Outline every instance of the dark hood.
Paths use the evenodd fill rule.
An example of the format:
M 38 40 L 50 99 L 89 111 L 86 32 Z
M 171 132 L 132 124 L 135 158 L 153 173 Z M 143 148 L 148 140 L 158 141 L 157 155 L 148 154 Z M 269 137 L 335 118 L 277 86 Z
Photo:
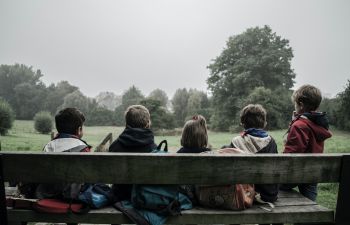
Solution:
M 326 113 L 324 112 L 307 112 L 309 113 L 304 113 L 301 115 L 306 117 L 311 121 L 316 124 L 328 130 L 329 128 L 329 121 Z
M 129 147 L 133 148 L 136 147 L 140 147 L 153 144 L 154 142 L 154 137 L 153 133 L 150 129 L 144 128 L 138 128 L 126 127 L 122 133 L 118 138 L 117 141 L 122 145 L 125 147 Z
M 315 135 L 316 140 L 319 141 L 323 141 L 332 136 L 331 132 L 328 130 L 329 126 L 328 122 L 328 118 L 327 118 L 325 113 L 317 112 L 313 112 L 309 113 L 303 113 L 301 117 L 301 120 L 305 122 Z

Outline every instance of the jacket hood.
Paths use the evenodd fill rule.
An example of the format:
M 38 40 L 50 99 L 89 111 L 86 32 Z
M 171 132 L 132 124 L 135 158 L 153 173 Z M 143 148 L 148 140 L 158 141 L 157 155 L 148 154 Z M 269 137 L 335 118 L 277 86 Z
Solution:
M 324 118 L 326 117 L 320 115 L 320 116 L 311 115 L 307 116 L 304 115 L 300 117 L 299 121 L 302 122 L 306 123 L 307 126 L 311 129 L 314 134 L 315 137 L 318 142 L 323 141 L 331 137 L 332 135 L 332 133 L 325 127 L 328 127 L 328 120 Z
M 306 112 L 308 113 L 304 113 L 300 116 L 304 116 L 310 120 L 314 123 L 328 130 L 329 128 L 329 121 L 326 113 L 324 112 Z
M 150 129 L 144 128 L 134 128 L 127 126 L 122 133 L 118 138 L 118 142 L 124 146 L 133 147 L 139 147 L 149 145 L 154 143 L 154 137 L 153 133 Z

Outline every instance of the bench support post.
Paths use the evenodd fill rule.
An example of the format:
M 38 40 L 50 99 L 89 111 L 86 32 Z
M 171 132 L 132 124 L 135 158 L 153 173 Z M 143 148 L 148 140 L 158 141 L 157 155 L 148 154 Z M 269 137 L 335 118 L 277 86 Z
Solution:
M 350 224 L 350 215 L 349 211 L 350 207 L 350 155 L 343 155 L 342 158 L 342 163 L 340 179 L 339 186 L 338 196 L 336 210 L 336 214 L 335 219 L 336 225 L 345 225 Z
M 8 224 L 7 219 L 7 214 L 6 201 L 5 190 L 3 174 L 2 156 L 0 153 L 0 224 Z

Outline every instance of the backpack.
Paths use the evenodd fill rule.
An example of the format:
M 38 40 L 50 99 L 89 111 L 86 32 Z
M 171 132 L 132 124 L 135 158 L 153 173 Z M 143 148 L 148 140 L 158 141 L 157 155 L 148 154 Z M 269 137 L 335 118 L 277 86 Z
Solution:
M 167 140 L 164 140 L 160 142 L 156 149 L 155 149 L 150 153 L 168 153 L 168 145 Z M 162 150 L 162 146 L 164 143 L 164 147 Z
M 254 185 L 248 184 L 236 184 L 232 185 L 228 185 L 208 186 L 197 186 L 196 188 L 197 198 L 200 204 L 207 207 L 220 209 L 239 210 L 243 210 L 251 207 L 254 201 L 255 196 Z
M 132 193 L 131 198 L 131 202 L 134 207 L 138 209 L 144 209 L 152 211 L 160 215 L 168 216 L 173 215 L 181 215 L 181 207 L 180 198 L 184 198 L 183 194 L 179 192 L 179 187 L 176 185 L 133 185 Z M 188 198 L 188 202 L 184 204 L 186 208 L 192 208 L 192 205 Z
M 239 210 L 243 210 L 252 207 L 255 197 L 255 191 L 254 184 L 235 184 L 231 185 L 196 185 L 196 196 L 199 204 L 207 207 L 220 209 Z M 222 154 L 232 153 L 239 154 L 244 152 L 238 149 L 234 148 L 225 148 L 216 152 Z
M 112 190 L 109 186 L 105 184 L 98 183 L 96 184 L 85 184 L 81 192 L 78 197 L 78 199 L 89 206 L 89 207 L 97 209 L 108 205 L 114 202 L 115 198 L 113 194 Z

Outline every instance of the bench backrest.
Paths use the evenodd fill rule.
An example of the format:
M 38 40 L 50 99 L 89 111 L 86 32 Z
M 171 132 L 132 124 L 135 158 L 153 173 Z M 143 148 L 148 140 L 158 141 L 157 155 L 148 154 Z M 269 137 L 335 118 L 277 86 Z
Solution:
M 159 154 L 93 153 L 39 153 L 16 152 L 12 153 L 2 153 L 4 181 L 47 182 L 57 182 L 61 181 L 72 182 L 94 182 L 117 183 L 190 184 L 217 184 L 240 183 L 296 183 L 327 182 L 339 182 L 340 176 L 342 155 L 329 154 L 299 155 L 231 155 L 165 154 Z
M 340 182 L 340 192 L 338 197 L 337 214 L 342 214 L 346 221 L 350 221 L 349 214 L 344 210 L 349 208 L 350 192 L 345 190 L 350 190 L 350 154 L 315 154 L 309 155 L 305 154 L 279 155 L 274 154 L 258 155 L 224 155 L 202 154 L 151 154 L 101 153 L 66 153 L 16 152 L 1 152 L 0 158 L 2 162 L 3 181 L 46 182 L 86 182 L 154 184 L 213 184 L 254 183 L 305 183 Z

